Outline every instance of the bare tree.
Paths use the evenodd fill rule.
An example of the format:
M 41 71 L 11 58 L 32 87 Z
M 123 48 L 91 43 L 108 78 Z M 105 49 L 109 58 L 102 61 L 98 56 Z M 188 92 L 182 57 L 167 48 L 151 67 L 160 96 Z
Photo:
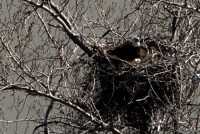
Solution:
M 54 133 L 115 133 L 119 134 L 124 133 L 172 133 L 176 134 L 185 133 L 199 133 L 199 102 L 198 93 L 200 77 L 200 71 L 199 18 L 200 12 L 198 0 L 194 1 L 190 0 L 181 1 L 177 0 L 126 0 L 122 1 L 110 0 L 59 0 L 55 1 L 51 0 L 8 0 L 1 2 L 0 29 L 0 89 L 1 95 L 0 108 L 0 132 L 5 133 L 43 133 L 47 134 Z

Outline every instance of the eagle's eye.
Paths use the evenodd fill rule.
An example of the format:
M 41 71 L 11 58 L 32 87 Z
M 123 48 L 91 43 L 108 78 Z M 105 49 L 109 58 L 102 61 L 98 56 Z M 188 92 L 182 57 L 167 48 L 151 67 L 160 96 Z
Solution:
M 135 57 L 134 62 L 138 64 L 141 63 L 141 59 L 140 58 L 136 58 Z

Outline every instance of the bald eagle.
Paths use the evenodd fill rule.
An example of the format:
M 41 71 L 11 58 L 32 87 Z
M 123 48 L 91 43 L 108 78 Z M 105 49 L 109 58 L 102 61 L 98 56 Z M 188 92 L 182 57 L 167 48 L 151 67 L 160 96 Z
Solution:
M 109 50 L 106 52 L 110 55 L 115 56 L 120 59 L 124 60 L 128 62 L 131 62 L 135 60 L 136 59 L 143 59 L 147 54 L 147 49 L 145 47 L 141 46 L 139 40 L 136 38 L 132 39 L 134 40 L 128 40 L 124 42 L 124 43 L 119 46 L 114 48 L 114 49 Z

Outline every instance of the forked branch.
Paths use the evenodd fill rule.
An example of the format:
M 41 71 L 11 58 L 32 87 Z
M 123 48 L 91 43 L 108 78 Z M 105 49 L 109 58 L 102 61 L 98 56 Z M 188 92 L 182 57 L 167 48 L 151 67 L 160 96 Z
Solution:
M 71 24 L 67 16 L 66 16 L 61 12 L 56 4 L 51 1 L 50 0 L 48 4 L 39 4 L 34 2 L 30 0 L 22 0 L 27 3 L 36 9 L 40 8 L 49 13 L 62 27 L 64 31 L 65 32 L 66 32 L 70 39 L 84 51 L 84 52 L 89 55 L 87 56 L 91 56 L 95 53 L 88 47 L 89 44 L 83 39 L 82 34 L 77 32 L 73 26 Z

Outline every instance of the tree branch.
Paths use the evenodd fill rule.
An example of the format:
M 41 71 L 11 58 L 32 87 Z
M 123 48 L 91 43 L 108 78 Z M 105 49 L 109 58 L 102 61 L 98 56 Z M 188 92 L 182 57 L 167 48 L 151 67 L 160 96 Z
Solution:
M 60 124 L 61 124 L 65 126 L 70 126 L 74 128 L 77 128 L 83 130 L 88 129 L 83 127 L 84 126 L 80 126 L 71 122 L 67 123 L 68 122 L 56 121 L 50 121 L 46 123 L 49 124 L 57 124 L 55 125 Z M 44 124 L 41 124 L 35 127 L 32 133 L 32 134 L 36 134 L 34 133 L 41 127 L 43 127 L 47 124 L 42 123 Z
M 55 101 L 51 100 L 49 105 L 46 111 L 44 121 L 44 134 L 48 134 L 48 118 L 51 110 L 52 110 L 54 102 Z
M 94 53 L 95 52 L 91 50 L 85 45 L 87 44 L 89 44 L 85 42 L 81 34 L 76 34 L 74 29 L 69 21 L 69 20 L 59 9 L 56 4 L 54 4 L 51 0 L 48 5 L 38 4 L 33 2 L 29 0 L 22 0 L 25 2 L 37 9 L 40 8 L 44 10 L 50 14 L 53 18 L 56 18 L 54 19 L 58 21 L 57 22 L 63 26 L 64 32 L 66 32 L 70 39 L 77 45 L 87 54 L 89 55 L 87 56 L 92 56 Z M 49 6 L 51 7 L 48 7 Z
M 200 13 L 200 9 L 197 7 L 193 7 L 187 4 L 184 3 L 180 4 L 182 3 L 168 2 L 164 0 L 161 0 L 163 1 L 159 1 L 161 2 L 168 5 L 173 5 L 174 6 L 183 8 L 191 10 L 195 12 Z
M 11 90 L 14 91 L 12 90 L 22 91 L 29 94 L 30 95 L 34 96 L 38 96 L 45 97 L 60 103 L 70 107 L 76 110 L 82 114 L 86 117 L 90 119 L 90 121 L 98 125 L 107 130 L 111 131 L 115 134 L 121 134 L 121 132 L 117 129 L 107 123 L 106 123 L 101 120 L 100 120 L 94 116 L 87 112 L 83 109 L 77 105 L 72 102 L 68 100 L 63 99 L 65 98 L 60 98 L 51 94 L 52 93 L 47 94 L 43 92 L 35 90 L 31 88 L 26 85 L 22 84 L 12 84 L 7 86 L 6 86 L 0 89 L 0 92 L 5 91 Z

